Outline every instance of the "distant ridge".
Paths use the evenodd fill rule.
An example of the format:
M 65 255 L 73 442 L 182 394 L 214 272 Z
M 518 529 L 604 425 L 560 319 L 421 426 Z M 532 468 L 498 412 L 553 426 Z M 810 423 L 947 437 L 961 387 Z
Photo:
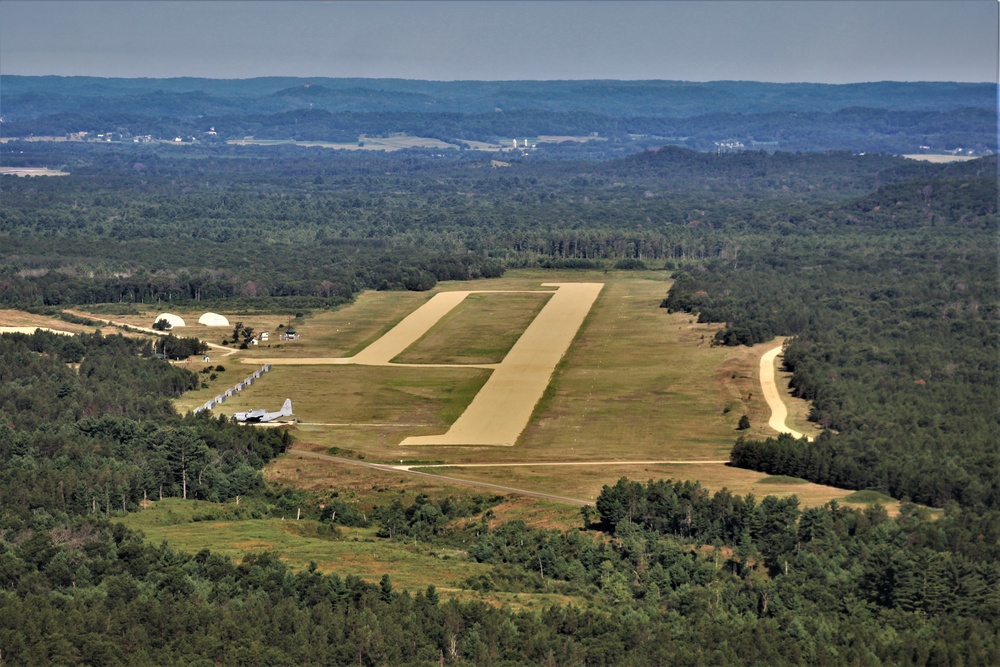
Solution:
M 586 110 L 614 115 L 662 115 L 684 117 L 715 112 L 763 113 L 770 111 L 833 111 L 844 108 L 859 107 L 899 110 L 948 110 L 966 107 L 996 109 L 997 85 L 990 83 L 922 82 L 885 82 L 838 84 L 719 81 L 712 82 L 585 80 L 559 81 L 455 81 L 451 82 L 393 79 L 274 77 L 239 79 L 170 78 L 164 79 L 1 75 L 4 114 L 18 115 L 20 96 L 34 92 L 64 96 L 64 111 L 74 109 L 74 99 L 96 97 L 127 97 L 160 91 L 178 93 L 200 92 L 222 99 L 238 98 L 241 103 L 267 96 L 304 96 L 324 98 L 334 94 L 370 98 L 374 112 L 391 100 L 408 100 L 412 111 L 426 111 L 425 102 L 432 98 L 442 111 L 469 113 L 491 111 L 496 108 L 569 111 Z
M 184 78 L 150 79 L 0 75 L 4 137 L 52 136 L 105 141 L 196 143 L 219 143 L 252 137 L 256 140 L 320 142 L 361 147 L 364 137 L 412 136 L 465 149 L 476 143 L 510 147 L 512 138 L 546 144 L 546 154 L 578 155 L 589 138 L 601 139 L 604 158 L 674 143 L 702 151 L 803 151 L 834 150 L 912 154 L 961 150 L 972 156 L 997 152 L 997 86 L 991 83 L 885 82 L 848 84 L 650 81 L 437 81 L 274 77 L 236 80 Z M 543 136 L 570 137 L 574 146 L 536 140 Z

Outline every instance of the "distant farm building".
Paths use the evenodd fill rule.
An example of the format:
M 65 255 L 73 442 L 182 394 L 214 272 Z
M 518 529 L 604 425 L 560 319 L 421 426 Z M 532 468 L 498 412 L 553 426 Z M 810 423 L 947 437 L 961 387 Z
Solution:
M 206 312 L 199 318 L 198 323 L 202 325 L 216 327 L 226 327 L 230 326 L 229 320 L 225 317 L 216 313 Z
M 169 324 L 171 328 L 182 327 L 186 326 L 185 321 L 180 317 L 176 315 L 168 313 L 163 313 L 154 318 L 154 324 L 161 320 L 166 320 Z

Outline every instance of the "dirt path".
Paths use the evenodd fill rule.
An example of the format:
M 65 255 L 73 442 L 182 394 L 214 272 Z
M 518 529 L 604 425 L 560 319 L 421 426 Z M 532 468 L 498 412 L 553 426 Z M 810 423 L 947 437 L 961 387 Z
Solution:
M 762 390 L 766 401 L 771 411 L 771 416 L 768 423 L 769 427 L 780 433 L 787 433 L 796 438 L 803 438 L 803 434 L 791 428 L 786 424 L 787 416 L 787 409 L 776 383 L 776 359 L 783 349 L 780 345 L 764 353 L 760 360 L 760 378 Z M 811 441 L 811 437 L 806 438 Z
M 63 312 L 105 323 L 108 325 L 128 329 L 159 336 L 166 336 L 174 331 L 162 331 L 154 329 L 96 317 L 91 314 L 68 309 Z M 224 356 L 229 356 L 238 351 L 234 348 L 230 348 L 203 340 L 201 341 L 211 348 L 225 351 Z
M 654 460 L 632 461 L 575 461 L 553 462 L 513 462 L 485 463 L 457 463 L 402 465 L 390 467 L 399 470 L 405 470 L 433 468 L 467 468 L 510 467 L 571 466 L 624 466 L 668 464 L 672 465 L 693 464 L 728 464 L 730 460 Z
M 520 489 L 487 483 L 460 479 L 412 470 L 405 466 L 393 466 L 348 459 L 301 450 L 291 450 L 287 453 L 349 465 L 372 468 L 394 473 L 399 473 L 433 479 L 451 484 L 471 486 L 490 489 L 495 491 L 556 501 L 579 506 L 590 505 L 589 501 Z

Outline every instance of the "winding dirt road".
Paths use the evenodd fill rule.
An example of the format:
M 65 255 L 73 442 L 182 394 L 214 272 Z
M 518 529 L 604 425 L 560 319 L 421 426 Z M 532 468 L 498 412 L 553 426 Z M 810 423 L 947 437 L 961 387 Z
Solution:
M 461 479 L 412 470 L 407 466 L 397 466 L 373 463 L 337 457 L 301 450 L 289 450 L 288 454 L 292 454 L 349 465 L 372 468 L 389 472 L 399 473 L 427 478 L 447 483 L 485 488 L 506 493 L 557 501 L 582 506 L 592 504 L 588 501 L 521 489 L 482 482 Z M 420 467 L 431 467 L 429 466 L 416 466 Z
M 765 399 L 771 411 L 771 416 L 768 423 L 769 427 L 780 433 L 787 433 L 796 438 L 806 437 L 801 433 L 789 427 L 786 422 L 788 414 L 786 406 L 778 389 L 776 381 L 776 360 L 783 348 L 782 344 L 768 351 L 761 357 L 759 371 L 761 386 Z M 807 437 L 810 442 L 812 437 Z
M 296 455 L 348 465 L 371 468 L 388 472 L 400 473 L 433 479 L 441 482 L 485 488 L 506 493 L 557 501 L 581 506 L 591 504 L 590 501 L 572 498 L 483 482 L 463 479 L 415 470 L 415 468 L 502 467 L 554 466 L 594 466 L 627 465 L 680 464 L 705 464 L 709 463 L 724 464 L 729 461 L 716 461 L 694 460 L 683 461 L 669 460 L 643 461 L 580 461 L 576 462 L 510 463 L 486 463 L 395 465 L 368 462 L 322 454 L 305 450 L 293 449 L 286 452 L 290 455 Z

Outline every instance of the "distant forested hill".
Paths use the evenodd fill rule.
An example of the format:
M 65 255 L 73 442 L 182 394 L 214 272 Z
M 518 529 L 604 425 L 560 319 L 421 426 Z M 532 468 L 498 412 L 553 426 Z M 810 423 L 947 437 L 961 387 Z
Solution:
M 178 136 L 206 141 L 255 138 L 352 142 L 363 134 L 373 136 L 406 133 L 454 142 L 508 140 L 513 137 L 596 135 L 637 149 L 671 143 L 702 150 L 739 147 L 793 150 L 830 150 L 915 152 L 925 145 L 931 150 L 971 149 L 979 154 L 996 149 L 996 86 L 992 84 L 945 83 L 781 84 L 755 82 L 581 81 L 438 82 L 385 79 L 264 78 L 241 80 L 3 76 L 0 82 L 3 92 L 3 134 L 9 138 L 86 132 L 124 139 L 148 135 L 169 140 Z
M 77 109 L 70 99 L 94 107 L 102 100 L 143 100 L 159 109 L 165 101 L 183 102 L 187 111 L 204 114 L 211 108 L 203 105 L 227 105 L 231 112 L 255 113 L 284 111 L 311 106 L 332 111 L 376 112 L 392 107 L 408 111 L 441 111 L 468 113 L 501 110 L 591 111 L 617 117 L 653 115 L 676 117 L 688 117 L 712 113 L 827 112 L 854 107 L 894 110 L 944 111 L 966 107 L 994 110 L 996 85 L 988 83 L 917 82 L 884 82 L 851 84 L 773 83 L 740 81 L 696 82 L 670 81 L 458 81 L 452 82 L 387 79 L 270 77 L 234 80 L 189 78 L 149 79 L 4 75 L 0 80 L 4 93 L 4 114 L 31 116 L 29 104 L 43 104 L 47 113 Z

